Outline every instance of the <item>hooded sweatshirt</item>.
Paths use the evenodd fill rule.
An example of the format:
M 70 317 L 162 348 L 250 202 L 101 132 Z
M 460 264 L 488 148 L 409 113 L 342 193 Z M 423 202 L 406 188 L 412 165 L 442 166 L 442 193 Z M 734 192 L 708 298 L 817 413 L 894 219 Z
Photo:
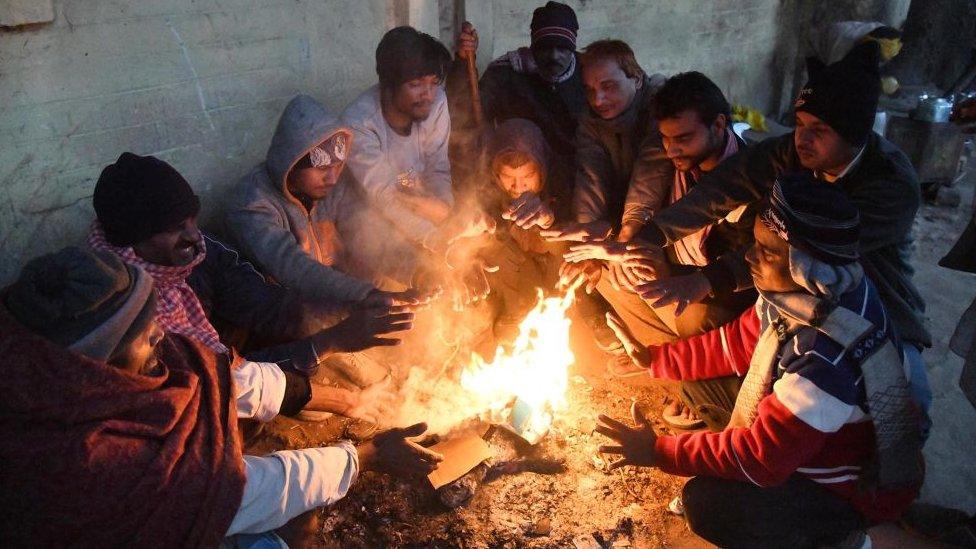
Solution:
M 359 301 L 375 288 L 371 283 L 341 272 L 350 268 L 340 234 L 353 224 L 353 214 L 362 207 L 345 171 L 327 198 L 312 203 L 309 209 L 286 187 L 287 176 L 293 166 L 315 146 L 341 131 L 348 131 L 340 125 L 339 119 L 314 99 L 306 95 L 298 95 L 288 103 L 279 121 L 266 156 L 266 160 L 241 179 L 235 192 L 231 195 L 226 216 L 227 231 L 239 249 L 263 271 L 287 287 L 293 288 L 312 298 Z

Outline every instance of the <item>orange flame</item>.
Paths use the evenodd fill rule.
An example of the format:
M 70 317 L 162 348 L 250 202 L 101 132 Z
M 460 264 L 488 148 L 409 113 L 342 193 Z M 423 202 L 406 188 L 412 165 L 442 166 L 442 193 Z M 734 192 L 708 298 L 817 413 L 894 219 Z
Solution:
M 569 382 L 568 368 L 576 361 L 570 347 L 570 320 L 566 313 L 574 299 L 576 287 L 572 287 L 565 296 L 544 298 L 540 289 L 539 301 L 519 326 L 519 333 L 510 349 L 499 346 L 492 362 L 487 362 L 477 354 L 472 356 L 472 362 L 461 372 L 460 383 L 462 388 L 473 395 L 481 402 L 488 403 L 488 414 L 495 417 L 506 415 L 506 407 L 516 398 L 529 405 L 533 412 L 528 429 L 539 434 L 545 434 L 556 415 L 567 408 L 566 396 Z

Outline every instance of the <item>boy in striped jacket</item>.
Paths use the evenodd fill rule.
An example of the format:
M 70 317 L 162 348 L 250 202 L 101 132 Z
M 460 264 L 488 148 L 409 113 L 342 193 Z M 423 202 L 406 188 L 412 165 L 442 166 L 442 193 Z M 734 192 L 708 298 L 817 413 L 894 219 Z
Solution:
M 623 457 L 613 465 L 653 466 L 671 474 L 692 477 L 682 495 L 688 525 L 700 536 L 722 547 L 765 546 L 813 547 L 844 542 L 869 543 L 864 530 L 873 523 L 897 518 L 917 495 L 922 479 L 920 416 L 910 393 L 897 337 L 874 287 L 857 262 L 858 213 L 839 188 L 805 175 L 785 175 L 778 181 L 754 226 L 756 243 L 746 256 L 760 299 L 736 321 L 704 335 L 656 348 L 634 350 L 634 354 L 656 377 L 689 380 L 735 375 L 746 376 L 728 415 L 728 425 L 719 432 L 701 432 L 659 437 L 635 406 L 635 429 L 603 415 L 598 431 L 616 441 L 600 450 Z

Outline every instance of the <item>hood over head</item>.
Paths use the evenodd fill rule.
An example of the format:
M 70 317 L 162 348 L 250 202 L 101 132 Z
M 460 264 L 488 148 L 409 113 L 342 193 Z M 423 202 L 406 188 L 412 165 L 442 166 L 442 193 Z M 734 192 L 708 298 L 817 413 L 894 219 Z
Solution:
M 352 134 L 350 130 L 342 125 L 339 117 L 309 95 L 300 94 L 291 99 L 285 108 L 279 120 L 266 156 L 266 168 L 273 182 L 286 196 L 290 196 L 286 186 L 286 176 L 295 164 L 313 148 L 339 132 L 345 132 L 348 136 L 347 147 L 351 144 Z
M 550 151 L 541 131 L 534 123 L 528 120 L 516 118 L 504 121 L 495 129 L 491 136 L 488 147 L 489 159 L 489 167 L 494 171 L 494 160 L 501 154 L 511 152 L 521 153 L 530 156 L 535 162 L 542 175 L 544 189 L 548 187 L 547 178 L 549 167 Z

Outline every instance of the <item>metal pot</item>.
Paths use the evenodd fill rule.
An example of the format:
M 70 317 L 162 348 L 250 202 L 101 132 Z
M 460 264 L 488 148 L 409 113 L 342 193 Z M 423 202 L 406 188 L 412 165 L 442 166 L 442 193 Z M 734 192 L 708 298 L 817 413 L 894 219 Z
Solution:
M 948 122 L 952 111 L 953 104 L 944 98 L 932 96 L 922 96 L 915 111 L 914 118 L 918 120 L 933 122 Z

